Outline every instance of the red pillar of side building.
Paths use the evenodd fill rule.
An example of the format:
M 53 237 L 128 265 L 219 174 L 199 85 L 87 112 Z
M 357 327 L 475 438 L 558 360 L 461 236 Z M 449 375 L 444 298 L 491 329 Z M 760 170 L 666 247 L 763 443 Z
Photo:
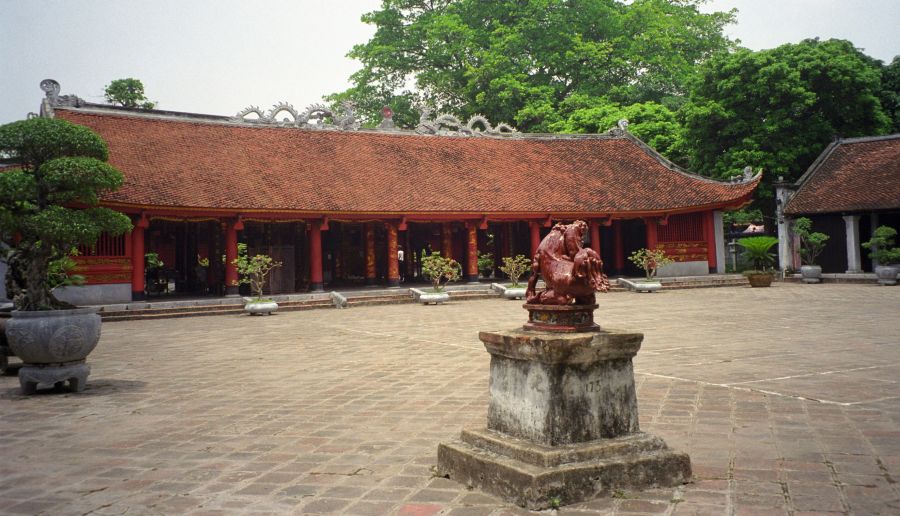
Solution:
M 226 296 L 237 296 L 239 293 L 239 277 L 237 267 L 234 263 L 238 255 L 238 237 L 237 232 L 244 229 L 244 225 L 240 219 L 226 222 L 225 255 L 226 260 L 225 269 Z
M 600 226 L 600 222 L 595 220 L 591 222 L 590 227 L 590 233 L 591 247 L 599 256 L 601 253 Z
M 717 272 L 716 242 L 715 233 L 715 226 L 712 211 L 704 212 L 703 221 L 706 242 L 707 244 L 707 257 L 709 272 L 713 273 Z
M 473 222 L 466 223 L 467 235 L 467 261 L 466 280 L 469 282 L 478 282 L 478 253 L 477 244 L 478 240 L 477 235 L 477 225 Z
M 322 232 L 321 222 L 317 221 L 313 221 L 310 225 L 309 236 L 309 253 L 310 275 L 310 290 L 319 292 L 324 290 L 323 273 L 322 240 L 321 230 Z
M 452 247 L 452 228 L 450 223 L 445 222 L 441 224 L 441 255 L 446 258 L 453 258 Z
M 646 238 L 647 248 L 652 250 L 657 248 L 658 244 L 658 231 L 657 220 L 654 218 L 646 218 L 644 219 L 646 230 Z
M 540 238 L 540 224 L 536 222 L 529 222 L 530 238 L 530 242 L 531 254 L 532 258 L 537 252 L 537 248 L 539 247 L 541 239 Z
M 623 274 L 625 266 L 624 241 L 624 238 L 621 221 L 617 220 L 613 222 L 614 248 L 614 270 L 619 274 Z
M 395 287 L 400 285 L 398 250 L 398 231 L 397 226 L 393 223 L 386 223 L 388 252 L 388 262 L 387 281 L 389 287 Z
M 375 228 L 370 222 L 365 225 L 365 263 L 366 267 L 365 272 L 365 283 L 368 285 L 372 285 L 376 283 L 377 274 L 376 267 L 376 263 Z
M 141 217 L 134 225 L 131 235 L 132 269 L 132 300 L 136 301 L 145 299 L 145 229 L 149 226 L 149 222 L 145 217 Z

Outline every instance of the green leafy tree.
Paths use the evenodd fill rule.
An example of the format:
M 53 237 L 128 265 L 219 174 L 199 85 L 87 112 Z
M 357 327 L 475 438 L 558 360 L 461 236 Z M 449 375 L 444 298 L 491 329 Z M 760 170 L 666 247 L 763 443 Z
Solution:
M 104 91 L 107 102 L 127 107 L 147 109 L 152 109 L 157 105 L 145 97 L 144 86 L 140 80 L 132 78 L 123 79 L 113 80 L 110 84 L 106 86 Z
M 645 279 L 649 281 L 653 280 L 659 268 L 669 264 L 674 261 L 668 256 L 664 250 L 659 248 L 653 249 L 642 248 L 630 254 L 628 259 L 638 267 L 644 270 L 645 274 Z
M 442 288 L 442 282 L 457 281 L 461 276 L 462 270 L 460 265 L 455 259 L 443 257 L 436 251 L 422 258 L 422 269 L 423 275 L 431 280 L 434 292 L 440 292 Z
M 800 240 L 800 244 L 801 248 L 800 253 L 804 265 L 814 265 L 818 256 L 824 249 L 826 243 L 830 238 L 827 234 L 819 232 L 812 231 L 812 223 L 811 219 L 804 217 L 794 220 L 794 230 Z
M 880 97 L 881 104 L 884 111 L 891 120 L 891 128 L 889 132 L 893 134 L 900 133 L 900 56 L 895 56 L 891 63 L 883 67 L 881 80 L 882 86 Z
M 848 41 L 812 39 L 758 52 L 743 49 L 731 54 L 716 57 L 705 64 L 692 88 L 689 102 L 682 109 L 685 142 L 691 153 L 690 169 L 723 179 L 737 174 L 746 166 L 765 170 L 764 185 L 760 190 L 761 197 L 771 199 L 773 194 L 771 183 L 781 176 L 788 180 L 796 180 L 836 135 L 847 137 L 883 134 L 891 125 L 881 108 L 879 98 L 881 72 L 876 62 L 863 54 Z M 764 211 L 771 214 L 775 209 L 768 202 Z
M 869 250 L 869 257 L 877 261 L 882 265 L 900 263 L 900 247 L 896 246 L 895 239 L 897 235 L 897 230 L 889 226 L 879 226 L 873 232 L 872 238 L 868 241 L 861 244 L 861 246 Z
M 245 251 L 243 254 L 239 253 L 238 257 L 233 262 L 240 276 L 238 283 L 250 285 L 251 290 L 256 296 L 256 301 L 263 301 L 263 292 L 268 274 L 275 268 L 282 266 L 282 262 L 276 261 L 267 255 L 259 254 L 252 256 L 248 256 Z
M 351 89 L 325 97 L 331 101 L 354 100 L 367 124 L 377 123 L 382 105 L 392 105 L 399 125 L 414 126 L 419 117 L 413 108 L 419 102 L 464 118 L 480 112 L 493 121 L 513 122 L 525 131 L 548 131 L 551 124 L 566 119 L 559 105 L 574 94 L 622 105 L 650 101 L 665 103 L 687 92 L 687 80 L 699 63 L 734 45 L 723 34 L 723 27 L 734 20 L 734 12 L 701 13 L 697 7 L 703 0 L 583 0 L 575 3 L 569 0 L 384 0 L 380 9 L 362 16 L 362 21 L 377 28 L 369 42 L 355 46 L 347 56 L 361 61 L 363 67 L 351 76 Z
M 755 271 L 766 271 L 774 262 L 775 257 L 770 251 L 778 242 L 777 238 L 769 236 L 755 236 L 742 238 L 737 241 L 737 244 L 744 248 L 743 255 L 745 258 L 752 262 Z
M 34 118 L 0 126 L 0 152 L 20 164 L 17 169 L 0 174 L 0 238 L 5 246 L 4 257 L 8 265 L 6 284 L 8 294 L 18 310 L 44 310 L 71 307 L 53 297 L 52 288 L 57 282 L 58 266 L 77 245 L 93 245 L 102 234 L 119 235 L 131 229 L 131 223 L 127 216 L 109 209 L 97 206 L 100 194 L 118 189 L 124 181 L 123 174 L 107 163 L 108 150 L 104 141 L 89 129 L 60 119 Z M 88 207 L 84 209 L 71 207 L 76 204 Z
M 519 278 L 532 266 L 532 260 L 521 254 L 514 257 L 502 257 L 503 264 L 499 269 L 510 278 L 513 288 L 519 287 Z

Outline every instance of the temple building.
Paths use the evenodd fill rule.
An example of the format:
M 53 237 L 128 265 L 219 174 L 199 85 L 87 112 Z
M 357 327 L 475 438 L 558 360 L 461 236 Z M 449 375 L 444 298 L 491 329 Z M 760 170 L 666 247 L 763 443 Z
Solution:
M 495 128 L 481 116 L 464 123 L 451 116 L 423 117 L 415 131 L 395 129 L 388 107 L 378 129 L 361 129 L 349 107 L 339 113 L 317 105 L 300 112 L 282 103 L 265 112 L 251 107 L 234 117 L 124 108 L 88 103 L 73 95 L 61 96 L 56 81 L 43 81 L 45 95 L 39 116 L 56 117 L 91 128 L 109 144 L 109 162 L 125 174 L 125 186 L 102 197 L 101 204 L 131 216 L 135 226 L 131 234 L 102 240 L 78 255 L 79 271 L 87 277 L 87 286 L 79 288 L 81 303 L 123 302 L 167 292 L 186 295 L 235 294 L 237 273 L 232 263 L 242 242 L 251 254 L 264 253 L 284 263 L 272 273 L 268 289 L 273 293 L 302 292 L 370 284 L 394 285 L 421 277 L 418 262 L 423 250 L 435 250 L 460 262 L 466 281 L 479 279 L 478 253 L 491 253 L 496 266 L 504 256 L 531 255 L 552 224 L 580 219 L 589 223 L 589 245 L 601 254 L 608 274 L 638 274 L 626 257 L 637 248 L 662 246 L 676 261 L 661 274 L 680 275 L 724 272 L 722 213 L 748 204 L 761 176 L 748 174 L 730 182 L 716 181 L 681 170 L 628 132 L 626 122 L 600 135 L 521 134 L 502 124 Z M 146 257 L 163 264 L 149 269 Z
M 824 272 L 837 273 L 857 273 L 874 270 L 874 265 L 859 244 L 870 239 L 875 228 L 883 224 L 900 230 L 900 134 L 884 136 L 838 139 L 828 146 L 795 183 L 781 183 L 777 185 L 776 201 L 779 209 L 780 268 L 797 270 L 800 266 L 799 245 L 790 230 L 790 220 L 805 216 L 813 221 L 813 229 L 828 234 L 830 238 L 819 260 Z

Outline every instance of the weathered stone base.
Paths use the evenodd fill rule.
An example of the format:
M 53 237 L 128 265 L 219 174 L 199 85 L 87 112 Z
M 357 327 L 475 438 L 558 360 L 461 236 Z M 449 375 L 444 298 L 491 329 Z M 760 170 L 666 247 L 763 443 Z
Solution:
M 90 366 L 82 362 L 78 363 L 55 366 L 40 366 L 25 364 L 19 369 L 18 377 L 23 394 L 28 395 L 35 393 L 39 384 L 59 384 L 68 381 L 70 390 L 80 392 L 84 390 L 87 378 L 90 373 Z
M 640 432 L 621 437 L 563 446 L 546 446 L 514 438 L 486 429 L 462 431 L 460 440 L 439 445 L 437 470 L 439 474 L 471 487 L 479 489 L 526 508 L 536 510 L 547 508 L 558 503 L 565 505 L 611 494 L 617 489 L 641 489 L 653 487 L 672 487 L 688 481 L 691 476 L 690 460 L 687 454 L 674 452 L 660 438 Z

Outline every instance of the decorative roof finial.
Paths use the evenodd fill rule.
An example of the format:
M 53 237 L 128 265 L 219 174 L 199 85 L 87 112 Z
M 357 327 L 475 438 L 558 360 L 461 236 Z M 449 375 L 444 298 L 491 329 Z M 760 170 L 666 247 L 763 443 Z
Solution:
M 623 118 L 624 119 L 620 119 L 617 123 L 618 128 L 623 131 L 627 131 L 628 130 L 629 122 L 628 120 Z

